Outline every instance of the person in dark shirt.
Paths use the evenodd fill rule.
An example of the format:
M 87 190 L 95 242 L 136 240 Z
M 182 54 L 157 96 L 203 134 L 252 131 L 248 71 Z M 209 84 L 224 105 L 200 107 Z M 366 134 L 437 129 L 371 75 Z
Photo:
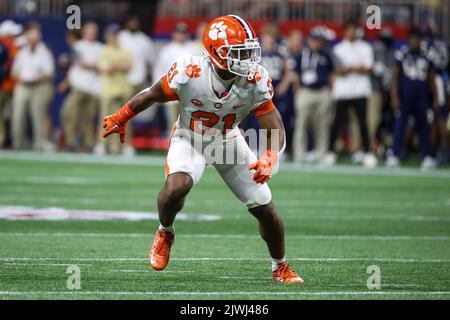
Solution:
M 307 130 L 313 117 L 315 120 L 314 126 L 316 130 L 315 149 L 316 159 L 322 161 L 328 149 L 329 127 L 329 115 L 331 102 L 330 91 L 331 75 L 333 71 L 333 63 L 331 57 L 324 49 L 326 41 L 325 37 L 320 28 L 313 28 L 308 37 L 307 44 L 297 59 L 295 71 L 297 73 L 300 83 L 300 88 L 297 93 L 295 101 L 296 115 L 296 122 L 294 134 L 294 142 L 293 146 L 294 154 L 294 161 L 299 162 L 305 161 L 305 153 L 307 145 Z
M 389 167 L 395 167 L 399 166 L 399 161 L 404 143 L 404 134 L 410 115 L 414 116 L 415 124 L 420 140 L 420 150 L 423 158 L 422 165 L 422 169 L 428 169 L 436 167 L 436 161 L 432 158 L 429 135 L 429 129 L 427 121 L 427 110 L 430 105 L 430 96 L 432 96 L 432 106 L 436 111 L 439 105 L 437 98 L 435 79 L 435 73 L 433 64 L 422 51 L 420 46 L 421 40 L 421 35 L 419 30 L 412 28 L 409 37 L 409 44 L 399 49 L 395 54 L 396 63 L 393 70 L 393 80 L 391 96 L 391 102 L 394 109 L 396 118 L 394 132 L 394 141 L 392 147 L 392 152 L 388 157 L 386 164 Z
M 424 36 L 420 46 L 427 57 L 433 64 L 435 70 L 436 76 L 435 78 L 439 107 L 435 114 L 431 131 L 433 134 L 432 139 L 434 152 L 436 150 L 436 158 L 438 165 L 442 165 L 450 161 L 449 143 L 448 136 L 448 132 L 446 124 L 448 116 L 448 111 L 446 105 L 446 85 L 449 78 L 449 74 L 447 69 L 450 59 L 448 47 L 443 41 L 438 38 L 434 29 L 431 25 L 424 27 Z

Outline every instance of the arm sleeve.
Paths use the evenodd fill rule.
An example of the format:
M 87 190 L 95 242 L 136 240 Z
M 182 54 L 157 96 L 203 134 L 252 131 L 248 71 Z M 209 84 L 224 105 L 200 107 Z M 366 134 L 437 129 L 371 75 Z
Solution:
M 169 101 L 180 100 L 179 97 L 182 91 L 185 84 L 187 83 L 188 79 L 185 72 L 186 60 L 183 56 L 174 62 L 171 67 L 161 79 L 162 81 L 162 86 L 167 100 Z
M 272 98 L 274 93 L 274 89 L 272 85 L 272 80 L 269 75 L 269 74 L 265 68 L 261 68 L 256 77 L 256 81 L 254 91 L 254 95 L 253 110 L 256 116 L 260 116 L 273 110 L 275 106 L 272 101 Z

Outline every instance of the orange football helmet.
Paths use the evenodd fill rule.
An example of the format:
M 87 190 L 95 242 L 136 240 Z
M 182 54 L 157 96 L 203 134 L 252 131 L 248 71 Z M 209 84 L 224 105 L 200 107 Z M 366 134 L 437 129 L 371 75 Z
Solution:
M 261 59 L 261 50 L 258 39 L 255 32 L 249 23 L 241 17 L 234 15 L 220 16 L 211 21 L 205 29 L 203 36 L 203 45 L 205 53 L 209 56 L 213 64 L 222 69 L 225 69 L 237 75 L 253 78 L 256 72 L 256 68 Z

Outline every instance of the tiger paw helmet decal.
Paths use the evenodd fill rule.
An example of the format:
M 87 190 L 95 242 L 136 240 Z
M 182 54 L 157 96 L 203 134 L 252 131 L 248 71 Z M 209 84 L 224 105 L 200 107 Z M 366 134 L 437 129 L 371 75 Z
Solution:
M 225 30 L 227 29 L 227 25 L 225 25 L 223 21 L 218 21 L 220 22 L 213 23 L 211 26 L 208 34 L 211 39 L 214 40 L 221 39 L 225 40 L 227 39 L 227 35 Z

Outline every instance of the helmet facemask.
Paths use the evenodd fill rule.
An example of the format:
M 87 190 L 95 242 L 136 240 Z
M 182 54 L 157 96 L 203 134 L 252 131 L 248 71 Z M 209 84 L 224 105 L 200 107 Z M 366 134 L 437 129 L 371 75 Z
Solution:
M 217 52 L 218 52 L 219 57 L 227 63 L 227 70 L 230 72 L 239 76 L 244 76 L 252 78 L 255 74 L 257 70 L 257 66 L 261 59 L 261 48 L 259 44 L 258 39 L 246 39 L 245 44 L 229 45 L 225 45 L 220 47 Z

